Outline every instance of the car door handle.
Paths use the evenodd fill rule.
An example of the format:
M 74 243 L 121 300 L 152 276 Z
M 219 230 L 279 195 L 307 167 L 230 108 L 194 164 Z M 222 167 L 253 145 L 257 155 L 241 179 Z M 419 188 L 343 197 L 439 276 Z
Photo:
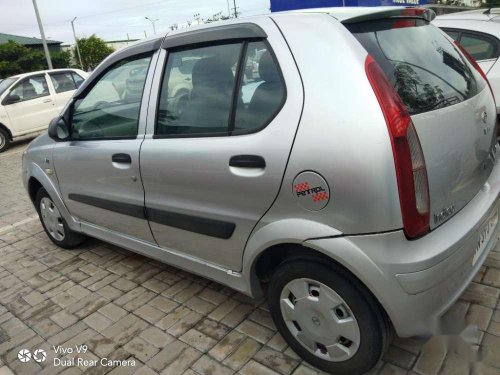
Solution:
M 229 166 L 233 167 L 246 168 L 262 168 L 262 169 L 266 167 L 266 163 L 264 158 L 260 156 L 256 155 L 237 155 L 231 157 L 229 161 Z
M 122 153 L 112 154 L 112 162 L 119 163 L 127 164 L 131 164 L 132 160 L 131 161 L 131 156 L 128 154 Z
M 48 103 L 52 102 L 52 99 L 47 99 L 43 100 L 43 103 Z

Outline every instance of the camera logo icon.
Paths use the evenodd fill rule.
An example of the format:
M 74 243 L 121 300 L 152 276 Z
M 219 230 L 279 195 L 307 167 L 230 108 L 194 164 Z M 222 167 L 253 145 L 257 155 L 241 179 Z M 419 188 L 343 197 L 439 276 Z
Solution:
M 24 363 L 30 361 L 31 357 L 31 352 L 27 349 L 21 349 L 18 353 L 18 359 L 22 362 Z
M 45 361 L 47 357 L 47 353 L 42 349 L 36 349 L 33 354 L 33 358 L 36 362 L 40 363 Z
M 18 353 L 18 358 L 20 362 L 24 363 L 28 362 L 32 359 L 37 362 L 40 363 L 45 361 L 47 357 L 47 355 L 46 351 L 42 349 L 38 349 L 33 352 L 33 354 L 27 349 L 21 349 Z

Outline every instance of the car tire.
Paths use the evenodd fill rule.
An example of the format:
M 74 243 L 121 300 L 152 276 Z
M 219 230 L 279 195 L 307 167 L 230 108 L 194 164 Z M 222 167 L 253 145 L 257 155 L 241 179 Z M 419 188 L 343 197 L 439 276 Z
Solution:
M 76 247 L 83 243 L 86 237 L 79 233 L 70 230 L 65 220 L 59 212 L 59 211 L 52 199 L 44 188 L 40 188 L 36 195 L 35 203 L 38 214 L 43 227 L 50 240 L 59 247 L 67 249 L 75 248 Z
M 0 153 L 4 152 L 5 151 L 9 148 L 10 144 L 10 139 L 9 135 L 4 129 L 0 128 Z
M 336 264 L 311 258 L 291 260 L 281 264 L 271 277 L 268 292 L 268 302 L 273 320 L 279 332 L 294 351 L 308 363 L 323 371 L 337 375 L 346 374 L 363 374 L 375 366 L 387 349 L 390 336 L 390 324 L 374 297 L 354 276 Z

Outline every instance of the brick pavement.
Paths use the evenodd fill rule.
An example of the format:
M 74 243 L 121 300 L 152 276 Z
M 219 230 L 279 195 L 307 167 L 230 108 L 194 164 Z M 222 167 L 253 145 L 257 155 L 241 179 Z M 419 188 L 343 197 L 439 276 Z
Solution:
M 22 142 L 0 156 L 0 374 L 77 374 L 83 372 L 91 374 L 226 374 L 281 374 L 308 375 L 319 373 L 300 360 L 277 333 L 264 302 L 252 300 L 221 285 L 119 248 L 94 240 L 75 250 L 63 250 L 53 246 L 44 233 L 21 183 L 21 154 L 27 144 Z M 445 337 L 435 337 L 428 341 L 396 338 L 384 358 L 371 374 L 500 374 L 500 246 L 496 247 L 469 288 L 452 311 L 480 329 L 471 333 L 472 347 Z M 18 351 L 22 348 L 33 350 L 41 348 L 47 352 L 48 359 L 40 364 L 33 360 L 22 364 L 18 358 Z M 103 357 L 117 361 L 135 360 L 135 366 L 93 366 L 93 362 Z M 78 367 L 53 366 L 54 358 L 62 362 L 78 357 L 87 361 Z M 74 347 L 84 344 L 85 353 L 55 353 L 53 347 Z M 481 363 L 469 365 L 474 358 L 481 358 Z

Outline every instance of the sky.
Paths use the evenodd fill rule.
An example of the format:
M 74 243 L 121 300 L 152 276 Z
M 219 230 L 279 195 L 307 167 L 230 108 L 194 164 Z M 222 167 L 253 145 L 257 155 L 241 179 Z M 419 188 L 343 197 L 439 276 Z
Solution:
M 87 37 L 94 34 L 106 40 L 120 40 L 145 38 L 145 31 L 148 37 L 153 35 L 152 23 L 145 18 L 159 19 L 155 24 L 157 34 L 166 33 L 172 24 L 185 24 L 189 21 L 193 21 L 195 15 L 199 14 L 201 18 L 209 18 L 214 14 L 222 11 L 223 16 L 228 14 L 228 0 L 53 0 L 37 0 L 38 7 L 44 27 L 45 34 L 48 39 L 61 41 L 67 44 L 73 44 L 74 40 L 70 21 L 76 16 L 75 26 L 77 37 Z M 5 33 L 40 38 L 40 34 L 37 24 L 32 0 L 0 0 L 0 33 Z M 269 0 L 236 0 L 237 9 L 241 16 L 246 16 L 269 13 Z M 229 0 L 229 6 L 233 8 L 233 0 Z

